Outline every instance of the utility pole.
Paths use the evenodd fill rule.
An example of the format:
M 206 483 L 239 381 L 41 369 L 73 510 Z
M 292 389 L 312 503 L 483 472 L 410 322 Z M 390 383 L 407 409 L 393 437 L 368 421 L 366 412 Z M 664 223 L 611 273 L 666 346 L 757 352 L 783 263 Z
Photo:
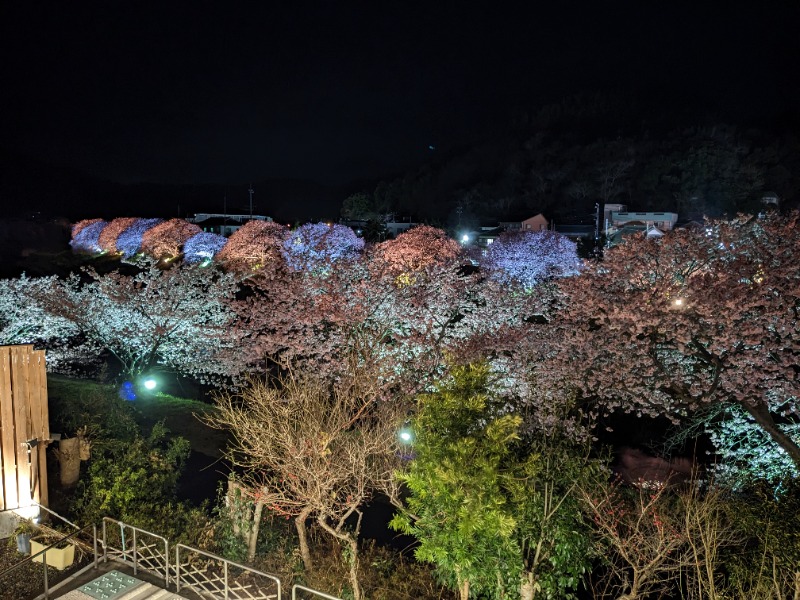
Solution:
M 253 215 L 253 195 L 254 191 L 252 187 L 252 182 L 248 191 L 249 195 L 250 218 L 252 221 Z
M 600 234 L 601 220 L 600 203 L 595 203 L 595 221 L 594 252 L 595 256 L 599 259 L 601 253 L 600 242 Z

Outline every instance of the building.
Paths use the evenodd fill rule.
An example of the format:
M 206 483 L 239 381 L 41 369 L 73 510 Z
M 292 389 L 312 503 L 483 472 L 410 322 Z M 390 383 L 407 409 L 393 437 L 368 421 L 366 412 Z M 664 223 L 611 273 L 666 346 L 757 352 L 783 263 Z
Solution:
M 267 216 L 259 215 L 248 215 L 217 213 L 197 213 L 191 218 L 187 218 L 186 220 L 199 226 L 205 232 L 215 233 L 227 237 L 243 226 L 247 222 L 253 220 L 271 222 L 273 219 Z
M 521 227 L 522 231 L 546 231 L 549 227 L 549 221 L 545 218 L 543 214 L 540 213 L 521 222 Z
M 606 230 L 619 229 L 633 225 L 642 225 L 646 231 L 654 227 L 663 233 L 673 229 L 678 219 L 678 214 L 669 212 L 644 212 L 610 211 L 610 222 L 607 223 Z

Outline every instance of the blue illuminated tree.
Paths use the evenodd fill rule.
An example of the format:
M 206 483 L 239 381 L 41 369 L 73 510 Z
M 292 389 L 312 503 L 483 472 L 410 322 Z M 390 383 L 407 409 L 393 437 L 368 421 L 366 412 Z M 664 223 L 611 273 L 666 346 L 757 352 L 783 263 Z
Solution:
M 162 222 L 164 219 L 156 218 L 141 218 L 136 221 L 125 230 L 119 234 L 116 243 L 117 250 L 123 253 L 123 258 L 129 258 L 140 252 L 143 233 Z
M 100 235 L 108 224 L 105 220 L 95 219 L 90 221 L 84 221 L 80 222 L 73 227 L 73 235 L 70 244 L 74 252 L 93 254 L 101 253 L 102 249 L 99 242 Z
M 288 265 L 295 271 L 315 272 L 327 269 L 332 263 L 357 257 L 364 247 L 364 241 L 360 238 L 348 227 L 336 224 L 330 225 L 323 223 L 309 223 L 301 226 L 290 234 L 283 246 L 283 254 Z
M 527 232 L 506 232 L 489 246 L 480 263 L 498 280 L 506 283 L 517 282 L 528 290 L 547 278 L 566 277 L 578 274 L 583 264 L 577 253 L 577 244 L 564 236 L 554 232 L 547 231 Z
M 195 235 L 185 242 L 183 250 L 184 254 L 184 260 L 188 263 L 202 263 L 210 261 L 225 245 L 227 241 L 225 237 L 214 233 L 202 232 Z

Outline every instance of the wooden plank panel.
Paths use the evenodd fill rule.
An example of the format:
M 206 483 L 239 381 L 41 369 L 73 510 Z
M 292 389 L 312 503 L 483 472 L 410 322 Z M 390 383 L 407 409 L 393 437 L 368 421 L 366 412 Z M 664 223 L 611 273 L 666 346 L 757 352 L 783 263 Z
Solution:
M 13 400 L 11 385 L 11 347 L 0 347 L 0 457 L 2 465 L 3 493 L 3 509 L 14 508 L 18 506 L 18 501 L 16 471 L 16 457 Z
M 32 360 L 32 366 L 35 379 L 33 402 L 32 406 L 33 410 L 32 416 L 37 437 L 41 440 L 50 440 L 49 419 L 49 412 L 46 369 L 46 355 L 44 350 L 33 351 Z M 49 506 L 48 482 L 47 477 L 47 443 L 41 443 L 37 451 L 38 459 L 37 486 L 38 494 L 35 494 L 34 499 L 44 506 Z
M 18 499 L 18 507 L 30 506 L 31 499 L 31 480 L 30 459 L 32 458 L 25 443 L 32 435 L 32 427 L 30 421 L 28 368 L 30 360 L 31 346 L 13 346 L 11 350 L 11 380 L 14 409 L 15 442 L 17 469 Z

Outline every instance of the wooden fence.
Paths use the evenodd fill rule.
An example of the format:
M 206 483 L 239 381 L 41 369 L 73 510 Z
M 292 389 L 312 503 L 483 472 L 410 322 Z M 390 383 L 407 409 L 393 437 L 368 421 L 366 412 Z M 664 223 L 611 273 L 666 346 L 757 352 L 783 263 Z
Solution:
M 2 486 L 0 490 L 0 510 L 29 507 L 34 502 L 48 506 L 46 449 L 50 439 L 48 412 L 47 383 L 45 365 L 45 352 L 34 350 L 32 345 L 0 346 L 0 470 L 2 474 Z

